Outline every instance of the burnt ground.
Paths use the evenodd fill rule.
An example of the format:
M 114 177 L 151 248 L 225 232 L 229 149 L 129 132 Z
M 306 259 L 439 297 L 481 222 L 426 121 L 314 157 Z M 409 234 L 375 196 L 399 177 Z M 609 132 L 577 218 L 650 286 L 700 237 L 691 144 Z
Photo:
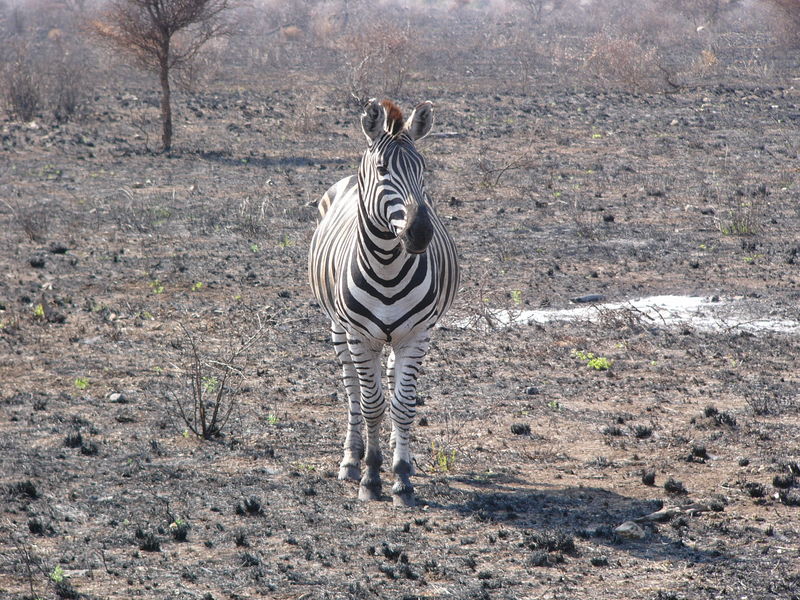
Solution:
M 753 314 L 797 320 L 800 294 L 800 205 L 797 158 L 800 93 L 788 83 L 716 82 L 667 94 L 598 91 L 574 84 L 547 84 L 527 92 L 475 79 L 467 87 L 410 82 L 402 105 L 429 98 L 437 108 L 435 134 L 420 145 L 430 167 L 429 185 L 459 247 L 464 286 L 425 363 L 415 441 L 418 508 L 395 511 L 390 502 L 358 503 L 356 485 L 336 480 L 346 414 L 325 322 L 306 285 L 306 250 L 317 218 L 312 202 L 335 180 L 355 171 L 363 141 L 356 109 L 314 83 L 176 94 L 176 147 L 169 156 L 154 153 L 157 96 L 145 87 L 99 90 L 91 116 L 70 123 L 3 121 L 0 173 L 0 379 L 0 596 L 114 598 L 797 598 L 800 588 L 800 444 L 796 334 L 752 333 L 721 323 L 718 331 L 667 327 L 630 310 L 593 321 L 493 329 L 485 317 L 488 308 L 567 307 L 571 298 L 595 292 L 617 301 L 659 293 L 732 297 Z M 204 360 L 223 356 L 259 326 L 264 332 L 237 362 L 244 377 L 222 397 L 237 404 L 220 438 L 199 441 L 176 414 L 177 401 L 190 402 L 191 338 Z M 576 349 L 609 359 L 612 368 L 597 371 L 575 356 Z M 636 518 L 641 528 L 632 538 L 613 529 Z M 146 115 L 150 129 L 133 126 L 133 115 Z M 641 520 L 665 507 L 660 521 Z M 204 377 L 219 373 L 204 362 Z

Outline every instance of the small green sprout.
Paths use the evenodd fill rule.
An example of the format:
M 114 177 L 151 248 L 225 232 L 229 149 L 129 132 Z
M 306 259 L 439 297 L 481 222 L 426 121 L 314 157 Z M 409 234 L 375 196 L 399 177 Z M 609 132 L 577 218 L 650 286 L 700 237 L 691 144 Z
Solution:
M 283 249 L 285 249 L 289 247 L 294 246 L 295 242 L 291 239 L 284 233 L 279 243 L 279 246 Z
M 77 377 L 74 381 L 74 385 L 77 389 L 82 391 L 87 389 L 89 387 L 90 383 L 89 379 L 85 377 Z
M 274 413 L 270 413 L 267 417 L 267 423 L 272 426 L 278 425 L 279 421 L 279 417 Z
M 59 565 L 56 565 L 52 571 L 49 575 L 50 580 L 57 584 L 63 582 L 65 576 L 63 568 Z
M 165 289 L 162 283 L 157 279 L 150 281 L 151 290 L 152 288 L 153 293 L 158 294 L 162 294 L 165 290 Z
M 193 284 L 191 288 L 192 291 L 197 292 L 201 290 L 204 287 L 204 283 L 202 281 L 198 281 Z
M 519 305 L 522 304 L 522 291 L 517 289 L 518 290 L 512 290 L 511 293 L 511 297 L 512 301 L 515 305 Z
M 251 251 L 252 252 L 256 254 L 260 252 L 260 248 L 259 244 L 255 243 L 251 243 L 249 247 Z
M 434 469 L 440 472 L 451 472 L 455 466 L 457 454 L 455 449 L 448 450 L 442 446 L 437 445 L 434 440 L 431 444 L 431 448 L 433 460 L 433 465 Z
M 204 376 L 202 379 L 203 388 L 206 393 L 213 394 L 217 390 L 219 385 L 219 381 L 216 377 L 212 376 Z
M 597 356 L 593 353 L 574 349 L 571 353 L 573 357 L 577 358 L 582 361 L 586 362 L 587 366 L 595 370 L 602 371 L 610 369 L 613 364 L 613 362 L 604 357 Z
M 33 314 L 36 319 L 44 319 L 45 317 L 45 312 L 43 304 L 39 303 L 34 307 Z

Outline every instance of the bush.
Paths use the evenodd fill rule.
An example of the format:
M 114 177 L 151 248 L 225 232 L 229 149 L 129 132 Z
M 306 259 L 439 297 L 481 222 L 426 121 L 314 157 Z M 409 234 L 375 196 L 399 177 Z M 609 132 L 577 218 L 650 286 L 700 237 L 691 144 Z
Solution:
M 201 348 L 201 343 L 183 324 L 179 324 L 184 339 L 174 341 L 173 346 L 178 349 L 185 349 L 182 358 L 182 375 L 187 381 L 189 393 L 167 394 L 167 399 L 172 406 L 175 414 L 185 426 L 184 432 L 207 440 L 220 437 L 237 404 L 241 385 L 244 378 L 244 354 L 264 335 L 266 326 L 259 321 L 257 329 L 251 334 L 244 335 L 225 352 L 220 354 Z M 204 346 L 214 344 L 209 340 L 203 339 Z
M 415 53 L 415 45 L 410 26 L 402 28 L 390 23 L 375 22 L 365 24 L 339 41 L 345 57 L 345 68 L 351 94 L 362 102 L 371 96 L 388 95 L 394 97 L 399 95 L 409 76 L 412 66 L 411 61 Z
M 41 77 L 41 70 L 33 62 L 30 51 L 30 46 L 24 42 L 16 42 L 10 52 L 10 57 L 2 74 L 2 83 L 4 99 L 11 113 L 22 121 L 31 121 L 41 109 L 43 101 L 43 85 Z
M 646 46 L 635 37 L 615 36 L 602 32 L 591 37 L 588 42 L 584 67 L 586 71 L 605 85 L 632 91 L 651 91 L 662 89 L 667 81 L 666 72 L 661 63 L 661 59 L 658 49 L 652 46 Z
M 60 36 L 53 36 L 39 44 L 35 44 L 22 38 L 13 38 L 4 48 L 0 48 L 0 64 L 5 63 L 5 68 L 0 69 L 0 85 L 4 102 L 10 114 L 21 121 L 29 122 L 44 110 L 50 110 L 58 121 L 67 120 L 75 115 L 84 99 L 89 95 L 89 78 L 91 58 L 75 44 L 67 44 Z

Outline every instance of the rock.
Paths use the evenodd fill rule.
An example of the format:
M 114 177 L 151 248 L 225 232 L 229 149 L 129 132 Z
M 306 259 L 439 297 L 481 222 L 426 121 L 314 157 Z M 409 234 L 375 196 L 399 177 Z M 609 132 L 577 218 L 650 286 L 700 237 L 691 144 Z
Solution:
M 571 302 L 576 303 L 583 303 L 600 302 L 605 300 L 605 296 L 601 294 L 589 294 L 581 296 L 570 299 Z
M 49 245 L 48 251 L 52 254 L 64 254 L 68 251 L 68 247 L 64 244 L 60 242 L 54 242 Z
M 40 255 L 36 255 L 31 257 L 29 261 L 30 266 L 34 268 L 44 268 L 45 264 L 45 258 Z
M 511 425 L 511 432 L 516 435 L 529 435 L 531 431 L 530 426 L 526 423 L 515 423 Z
M 643 528 L 633 521 L 626 521 L 613 530 L 616 535 L 624 539 L 639 540 L 646 538 L 646 533 Z

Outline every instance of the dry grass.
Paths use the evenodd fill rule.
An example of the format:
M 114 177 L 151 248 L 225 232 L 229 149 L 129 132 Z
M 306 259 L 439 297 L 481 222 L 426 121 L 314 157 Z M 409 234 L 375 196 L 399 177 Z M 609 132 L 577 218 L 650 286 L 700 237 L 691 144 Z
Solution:
M 605 86 L 634 91 L 657 91 L 663 89 L 668 81 L 659 50 L 634 37 L 620 36 L 602 32 L 591 37 L 588 42 L 584 62 L 585 71 Z

